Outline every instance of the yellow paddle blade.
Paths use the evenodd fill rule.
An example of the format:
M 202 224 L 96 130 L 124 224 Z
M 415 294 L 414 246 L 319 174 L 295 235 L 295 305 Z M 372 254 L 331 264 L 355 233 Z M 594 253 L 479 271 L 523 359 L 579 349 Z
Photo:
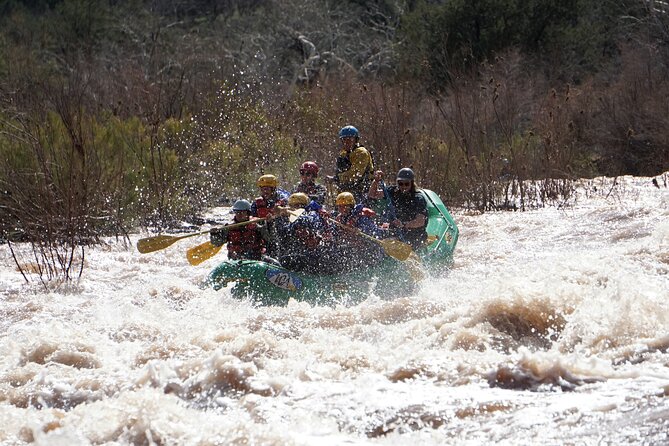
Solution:
M 439 237 L 435 235 L 428 235 L 426 243 L 429 244 L 430 244 L 436 241 Z
M 209 241 L 188 250 L 187 251 L 187 260 L 191 265 L 196 266 L 216 255 L 222 248 L 222 246 L 215 246 Z
M 396 259 L 401 261 L 405 261 L 414 252 L 411 246 L 399 240 L 395 239 L 382 239 L 378 241 L 382 246 L 385 252 L 390 256 Z
M 178 236 L 161 235 L 140 239 L 137 243 L 137 248 L 140 253 L 148 253 L 163 249 L 168 247 L 177 241 L 183 239 L 197 236 L 209 233 L 209 230 L 195 233 Z
M 181 238 L 182 237 L 178 237 L 166 235 L 160 235 L 152 237 L 145 238 L 138 240 L 137 244 L 137 248 L 139 252 L 143 254 L 157 251 L 168 247 Z

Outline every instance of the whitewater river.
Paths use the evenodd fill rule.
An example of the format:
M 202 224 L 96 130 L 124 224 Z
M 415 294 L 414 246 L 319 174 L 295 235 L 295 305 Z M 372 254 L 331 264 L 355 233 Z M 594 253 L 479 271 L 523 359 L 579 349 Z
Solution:
M 294 302 L 283 308 L 259 308 L 231 297 L 229 291 L 200 290 L 199 283 L 225 252 L 195 268 L 187 264 L 184 251 L 207 238 L 185 239 L 160 252 L 143 255 L 117 244 L 88 250 L 83 279 L 70 288 L 47 293 L 36 284 L 26 285 L 13 263 L 7 245 L 0 245 L 0 445 L 81 445 L 232 445 L 479 445 L 572 445 L 669 444 L 669 190 L 667 173 L 654 186 L 649 178 L 599 179 L 585 182 L 568 206 L 481 215 L 453 210 L 461 234 L 452 270 L 426 280 L 417 294 L 389 301 L 374 295 L 355 307 L 316 307 Z

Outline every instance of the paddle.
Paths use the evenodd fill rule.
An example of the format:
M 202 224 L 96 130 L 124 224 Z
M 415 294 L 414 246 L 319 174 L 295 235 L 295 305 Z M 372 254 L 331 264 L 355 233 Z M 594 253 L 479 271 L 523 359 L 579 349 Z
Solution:
M 209 241 L 192 248 L 188 249 L 186 253 L 187 259 L 190 265 L 196 266 L 214 256 L 222 249 L 223 245 L 218 246 L 214 245 Z
M 206 234 L 212 230 L 207 230 L 195 233 L 179 236 L 162 235 L 141 239 L 137 243 L 137 248 L 140 253 L 148 253 L 167 248 L 177 241 L 183 239 Z M 266 219 L 261 218 L 233 224 L 226 227 L 231 228 L 243 226 L 253 222 L 258 222 Z
M 222 245 L 218 246 L 214 245 L 209 241 L 194 247 L 187 250 L 186 255 L 188 261 L 192 266 L 196 266 L 200 264 L 214 256 L 222 249 Z M 305 211 L 304 209 L 298 209 L 294 210 L 287 210 L 289 214 L 289 220 L 291 223 L 298 219 Z M 257 219 L 225 226 L 226 229 L 242 226 L 254 222 L 265 220 L 265 218 Z
M 409 245 L 396 239 L 378 239 L 369 235 L 354 227 L 346 225 L 334 219 L 328 217 L 328 220 L 336 224 L 337 225 L 350 230 L 354 230 L 356 234 L 376 243 L 380 245 L 389 256 L 401 261 L 407 260 L 413 252 L 413 248 Z
M 138 251 L 143 254 L 153 252 L 167 248 L 177 241 L 183 239 L 197 236 L 209 233 L 211 231 L 201 231 L 201 232 L 179 236 L 160 235 L 138 240 L 137 245 Z

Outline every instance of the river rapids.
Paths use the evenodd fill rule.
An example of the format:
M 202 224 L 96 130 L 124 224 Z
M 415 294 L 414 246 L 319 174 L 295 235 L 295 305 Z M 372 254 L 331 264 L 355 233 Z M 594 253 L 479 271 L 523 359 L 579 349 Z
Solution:
M 183 240 L 162 251 L 144 255 L 117 242 L 88 250 L 82 279 L 48 292 L 35 281 L 26 285 L 6 245 L 0 245 L 0 445 L 78 445 L 576 445 L 669 445 L 669 173 L 654 178 L 621 177 L 583 180 L 569 203 L 529 211 L 477 214 L 451 209 L 461 231 L 452 269 L 425 280 L 416 294 L 389 300 L 372 295 L 356 306 L 318 307 L 292 301 L 285 307 L 261 307 L 231 297 L 229 290 L 200 289 L 201 282 L 226 252 L 196 267 L 188 266 L 184 250 L 206 241 L 206 237 Z

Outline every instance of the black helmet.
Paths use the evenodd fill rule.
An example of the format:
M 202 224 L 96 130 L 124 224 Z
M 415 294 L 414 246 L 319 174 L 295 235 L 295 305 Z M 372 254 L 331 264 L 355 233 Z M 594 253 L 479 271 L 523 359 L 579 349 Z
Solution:
M 408 168 L 403 168 L 398 171 L 396 180 L 407 180 L 414 181 L 415 175 L 412 169 Z

